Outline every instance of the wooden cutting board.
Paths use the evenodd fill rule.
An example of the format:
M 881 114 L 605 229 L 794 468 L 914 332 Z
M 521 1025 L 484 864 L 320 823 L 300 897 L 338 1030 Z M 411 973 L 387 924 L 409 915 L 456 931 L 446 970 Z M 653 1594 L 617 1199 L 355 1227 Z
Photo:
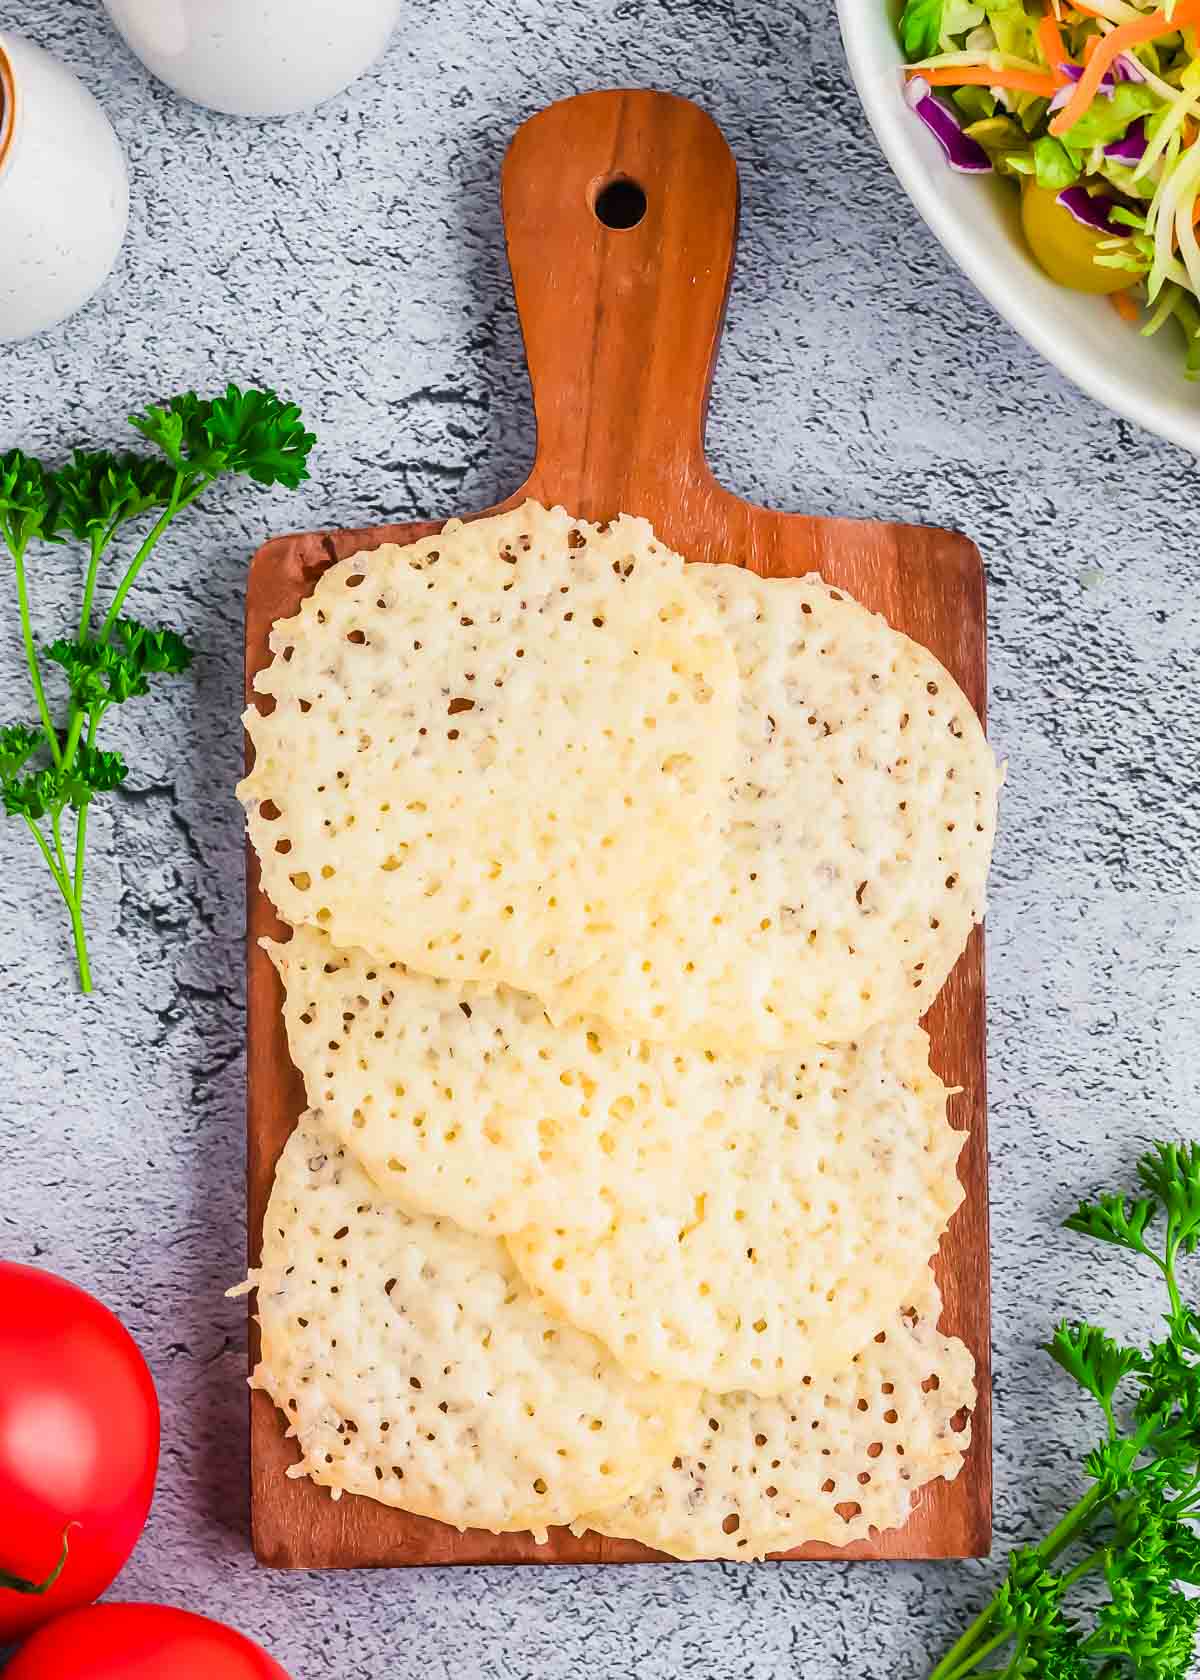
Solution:
M 801 575 L 815 569 L 933 651 L 953 673 L 982 717 L 986 698 L 985 594 L 980 555 L 965 538 L 945 531 L 783 514 L 745 503 L 715 482 L 703 456 L 705 413 L 736 243 L 739 191 L 734 158 L 716 125 L 696 105 L 662 92 L 616 91 L 585 94 L 545 109 L 518 130 L 502 168 L 502 202 L 509 256 L 538 419 L 536 460 L 528 480 L 504 507 L 530 496 L 594 521 L 626 511 L 647 516 L 665 540 L 694 560 L 735 561 L 766 575 Z M 809 1545 L 790 1557 L 960 1557 L 986 1554 L 990 1544 L 991 1469 L 983 939 L 978 929 L 926 1020 L 935 1070 L 960 1093 L 951 1100 L 952 1122 L 970 1133 L 959 1167 L 968 1191 L 936 1262 L 946 1304 L 942 1327 L 963 1337 L 976 1355 L 979 1387 L 972 1448 L 958 1480 L 926 1488 L 905 1528 L 840 1550 Z M 337 1502 L 307 1481 L 284 1478 L 296 1456 L 278 1413 L 262 1393 L 252 1396 L 251 1474 L 253 1543 L 259 1561 L 276 1567 L 315 1568 L 496 1562 L 630 1562 L 658 1556 L 634 1544 L 555 1530 L 542 1548 L 527 1536 L 458 1531 L 351 1495 Z M 278 978 L 256 940 L 283 931 L 260 888 L 253 850 L 248 855 L 248 1179 L 250 1260 L 257 1262 L 264 1212 L 278 1155 L 305 1103 L 302 1084 L 287 1055 Z M 292 614 L 328 565 L 358 550 L 426 535 L 441 521 L 292 535 L 267 543 L 252 560 L 247 593 L 246 687 L 267 661 L 272 621 Z

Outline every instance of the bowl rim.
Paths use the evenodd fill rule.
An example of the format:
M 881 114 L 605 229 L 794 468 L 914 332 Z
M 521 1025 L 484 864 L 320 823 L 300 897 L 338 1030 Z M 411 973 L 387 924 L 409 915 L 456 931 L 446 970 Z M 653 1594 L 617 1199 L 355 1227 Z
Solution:
M 863 26 L 872 7 L 883 8 L 886 0 L 837 0 L 837 10 L 844 49 L 858 96 L 885 157 L 918 212 L 944 248 L 1002 318 L 1079 389 L 1119 415 L 1194 454 L 1200 453 L 1200 389 L 1196 394 L 1196 419 L 1190 429 L 1179 415 L 1163 409 L 1095 361 L 1076 352 L 1035 313 L 1022 311 L 1010 287 L 1002 283 L 975 243 L 937 193 L 918 164 L 915 145 L 909 145 L 880 108 L 870 89 L 878 68 Z M 903 64 L 897 40 L 897 65 Z M 914 143 L 920 126 L 913 122 Z

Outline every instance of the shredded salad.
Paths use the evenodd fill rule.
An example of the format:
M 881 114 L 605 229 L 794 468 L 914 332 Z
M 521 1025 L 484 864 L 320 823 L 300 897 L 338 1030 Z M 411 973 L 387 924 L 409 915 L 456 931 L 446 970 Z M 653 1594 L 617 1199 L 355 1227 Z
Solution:
M 1184 335 L 1186 376 L 1200 377 L 1200 0 L 1167 0 L 1161 7 L 1124 0 L 905 0 L 899 28 L 908 68 L 907 103 L 938 139 L 951 167 L 968 172 L 999 172 L 1021 188 L 1023 228 L 1035 258 L 1054 279 L 1077 290 L 1108 294 L 1120 314 L 1150 336 L 1170 321 Z

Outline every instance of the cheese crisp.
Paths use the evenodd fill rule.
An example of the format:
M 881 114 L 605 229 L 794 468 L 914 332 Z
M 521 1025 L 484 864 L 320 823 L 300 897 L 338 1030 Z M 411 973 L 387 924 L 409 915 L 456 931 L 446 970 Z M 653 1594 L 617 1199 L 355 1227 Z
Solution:
M 602 958 L 549 1001 L 555 1018 L 598 1013 L 631 1035 L 743 1053 L 853 1038 L 881 1020 L 917 1020 L 931 1004 L 984 909 L 984 891 L 995 827 L 999 773 L 977 717 L 959 687 L 932 655 L 820 578 L 763 579 L 741 567 L 699 564 L 687 573 L 712 605 L 735 650 L 741 683 L 737 767 L 727 800 L 720 861 L 680 870 L 673 892 L 634 941 Z
M 715 858 L 722 787 L 732 768 L 737 714 L 736 663 L 711 601 L 643 520 L 625 516 L 597 527 L 529 502 L 517 510 L 469 524 L 454 519 L 434 538 L 355 555 L 326 571 L 297 614 L 271 630 L 272 662 L 254 681 L 270 709 L 245 712 L 255 765 L 240 787 L 267 894 L 289 923 L 318 925 L 338 940 L 440 977 L 504 981 L 537 992 L 623 946 L 679 869 Z
M 861 1353 L 828 1378 L 765 1401 L 747 1393 L 701 1396 L 673 1459 L 640 1492 L 615 1509 L 581 1516 L 572 1527 L 635 1540 L 679 1558 L 756 1559 L 815 1540 L 837 1547 L 904 1524 L 917 1491 L 937 1477 L 954 1480 L 971 1440 L 966 1411 L 975 1404 L 974 1359 L 962 1342 L 937 1330 L 941 1304 L 932 1273 L 927 1270 L 917 1285 L 912 1304 L 893 1314 Z
M 632 1380 L 594 1339 L 547 1316 L 517 1277 L 501 1243 L 463 1232 L 449 1223 L 408 1214 L 386 1200 L 311 1116 L 304 1116 L 283 1152 L 264 1222 L 263 1263 L 249 1281 L 257 1289 L 263 1356 L 250 1381 L 279 1405 L 303 1454 L 293 1471 L 341 1493 L 353 1492 L 464 1528 L 529 1529 L 542 1540 L 548 1525 L 567 1522 L 582 1509 L 619 1499 L 646 1481 L 678 1436 L 689 1397 L 684 1390 Z
M 599 1235 L 564 1224 L 533 1225 L 507 1240 L 520 1271 L 556 1314 L 600 1338 L 632 1373 L 692 1383 L 719 1393 L 743 1389 L 762 1396 L 778 1395 L 846 1364 L 910 1295 L 963 1195 L 955 1167 L 964 1136 L 947 1123 L 945 1088 L 928 1066 L 928 1038 L 918 1027 L 882 1027 L 855 1044 L 726 1067 L 697 1054 L 714 1075 L 706 1093 L 697 1085 L 676 1107 L 654 1102 L 641 1129 L 672 1144 L 647 1154 L 636 1186 L 609 1181 L 610 1223 Z

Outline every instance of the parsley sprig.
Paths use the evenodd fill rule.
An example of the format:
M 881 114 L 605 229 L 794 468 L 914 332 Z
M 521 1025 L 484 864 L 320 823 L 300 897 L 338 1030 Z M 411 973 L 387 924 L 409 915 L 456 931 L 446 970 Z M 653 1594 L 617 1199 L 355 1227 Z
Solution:
M 92 986 L 83 914 L 88 810 L 95 798 L 119 787 L 129 773 L 122 753 L 97 746 L 99 725 L 110 709 L 147 694 L 154 680 L 187 672 L 193 652 L 173 629 L 149 628 L 123 612 L 126 597 L 172 521 L 220 477 L 240 473 L 260 484 L 295 488 L 307 475 L 307 457 L 316 438 L 303 427 L 299 409 L 268 391 L 231 386 L 212 400 L 187 392 L 130 417 L 130 423 L 157 454 L 78 450 L 56 471 L 16 448 L 0 455 L 0 539 L 12 558 L 20 628 L 37 719 L 0 726 L 0 800 L 6 813 L 27 826 L 68 909 L 82 991 Z M 71 539 L 85 546 L 87 558 L 79 617 L 71 632 L 38 649 L 30 607 L 28 561 L 35 544 L 61 544 Z M 140 525 L 136 546 L 101 615 L 96 599 L 106 558 L 117 536 Z M 65 718 L 56 723 L 45 682 L 52 665 L 65 680 Z M 73 847 L 66 829 L 69 813 L 74 822 Z
M 1098 1403 L 1106 1431 L 1084 1461 L 1091 1486 L 1040 1545 L 1018 1549 L 1010 1556 L 1006 1578 L 985 1610 L 930 1673 L 929 1680 L 961 1680 L 990 1674 L 1004 1680 L 1185 1680 L 1191 1671 L 1200 1611 L 1200 1600 L 1182 1588 L 1200 1585 L 1200 1538 L 1192 1525 L 1200 1515 L 1200 1314 L 1183 1299 L 1176 1267 L 1200 1243 L 1200 1144 L 1155 1144 L 1138 1162 L 1139 1195 L 1106 1195 L 1081 1205 L 1065 1222 L 1066 1228 L 1149 1261 L 1161 1274 L 1167 1290 L 1166 1335 L 1143 1349 L 1124 1345 L 1095 1325 L 1063 1321 L 1046 1349 L 1057 1364 Z M 1103 1584 L 1103 1603 L 1087 1619 L 1067 1606 L 1072 1589 L 1087 1577 Z

